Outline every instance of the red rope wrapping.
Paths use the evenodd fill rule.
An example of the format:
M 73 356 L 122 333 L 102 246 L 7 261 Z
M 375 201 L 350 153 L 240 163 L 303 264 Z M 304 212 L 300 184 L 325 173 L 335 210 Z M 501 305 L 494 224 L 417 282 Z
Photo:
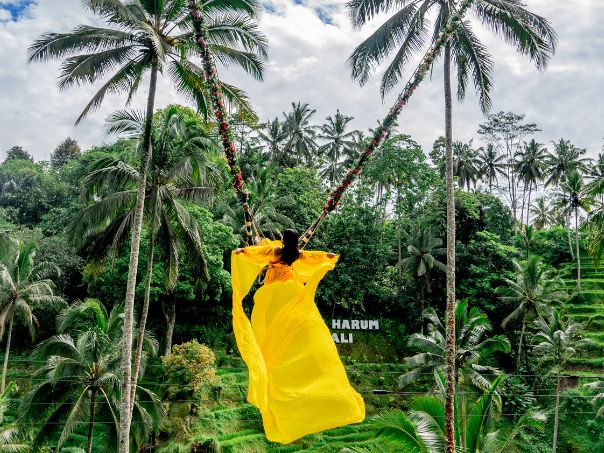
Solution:
M 222 97 L 216 69 L 208 44 L 208 32 L 203 21 L 203 13 L 198 9 L 195 0 L 189 0 L 188 5 L 192 19 L 195 35 L 195 39 L 201 51 L 205 75 L 206 80 L 209 86 L 210 94 L 212 100 L 214 112 L 219 125 L 219 130 L 227 163 L 233 182 L 233 188 L 235 189 L 237 197 L 243 207 L 246 233 L 246 243 L 253 246 L 252 225 L 252 217 L 247 203 L 249 198 L 249 193 L 244 190 L 244 186 L 242 174 L 236 156 L 236 149 L 231 130 L 228 123 L 228 117 Z
M 349 170 L 338 187 L 333 190 L 324 205 L 320 216 L 304 234 L 300 240 L 299 247 L 304 248 L 327 215 L 336 209 L 342 197 L 348 188 L 353 182 L 375 150 L 380 146 L 387 137 L 396 119 L 411 97 L 444 47 L 461 25 L 463 16 L 471 5 L 474 0 L 463 0 L 460 4 L 458 11 L 451 15 L 438 36 L 435 42 L 425 55 L 399 97 L 380 126 L 376 129 L 370 142 L 361 155 L 355 167 Z

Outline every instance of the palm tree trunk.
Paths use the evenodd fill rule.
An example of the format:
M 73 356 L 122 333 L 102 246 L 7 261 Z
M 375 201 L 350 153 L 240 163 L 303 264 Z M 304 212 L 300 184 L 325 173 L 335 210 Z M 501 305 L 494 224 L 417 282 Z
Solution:
M 97 392 L 95 388 L 91 390 L 90 414 L 88 433 L 87 446 L 86 453 L 90 453 L 92 452 L 94 424 L 95 413 L 96 403 L 96 396 Z
M 446 310 L 447 314 L 446 327 L 446 350 L 445 423 L 446 453 L 455 453 L 454 406 L 455 372 L 455 295 L 455 210 L 452 144 L 452 105 L 451 82 L 451 46 L 449 42 L 445 45 L 444 74 L 445 114 L 446 162 L 447 221 L 447 260 L 446 281 L 447 293 Z
M 557 451 L 558 423 L 559 425 L 559 414 L 560 392 L 560 369 L 558 366 L 557 376 L 556 399 L 555 409 L 554 426 L 552 453 L 556 453 Z
M 131 422 L 130 409 L 132 353 L 133 331 L 133 318 L 135 293 L 143 216 L 147 168 L 152 154 L 151 143 L 152 122 L 158 73 L 158 63 L 155 57 L 152 64 L 142 149 L 137 192 L 137 197 L 132 228 L 131 247 L 129 267 L 124 310 L 122 357 L 121 365 L 122 377 L 122 391 L 120 411 L 119 453 L 129 453 L 130 424 Z
M 155 238 L 152 226 L 150 233 L 149 255 L 146 276 L 146 283 L 144 296 L 144 300 L 138 331 L 137 348 L 131 382 L 131 393 L 130 397 L 131 409 L 130 413 L 132 414 L 136 393 L 136 389 L 142 356 L 144 337 L 150 302 L 150 290 L 152 277 L 154 256 Z
M 172 340 L 176 317 L 176 309 L 174 300 L 170 298 L 162 302 L 162 307 L 166 321 L 165 353 L 163 354 L 168 357 L 171 353 Z
M 521 224 L 524 218 L 524 213 L 526 201 L 526 184 L 524 184 L 523 191 L 523 197 L 521 211 L 521 216 L 520 214 L 521 220 Z M 528 221 L 527 224 L 528 226 Z
M 581 293 L 581 270 L 580 247 L 579 234 L 578 213 L 578 209 L 579 208 L 575 207 L 575 217 L 576 239 L 576 252 L 577 266 L 578 292 Z
M 529 185 L 528 200 L 526 214 L 526 223 L 527 227 L 529 225 L 530 207 L 531 198 L 532 186 L 532 182 L 530 186 Z
M 524 339 L 526 324 L 526 315 L 523 319 L 520 337 L 519 339 L 517 356 L 516 361 L 517 361 L 516 365 L 516 369 L 519 370 L 520 369 L 521 355 L 522 351 L 522 347 Z
M 0 392 L 0 394 L 3 394 L 6 388 L 6 379 L 8 366 L 8 362 L 10 350 L 12 334 L 13 320 L 14 318 L 11 314 L 7 336 L 5 353 L 3 367 L 2 378 L 2 382 Z
M 571 257 L 574 261 L 575 258 L 574 253 L 574 249 L 572 244 L 572 240 L 570 230 L 570 215 L 566 215 L 566 219 L 565 220 L 566 224 L 565 226 L 567 230 L 567 235 L 569 248 L 571 256 Z

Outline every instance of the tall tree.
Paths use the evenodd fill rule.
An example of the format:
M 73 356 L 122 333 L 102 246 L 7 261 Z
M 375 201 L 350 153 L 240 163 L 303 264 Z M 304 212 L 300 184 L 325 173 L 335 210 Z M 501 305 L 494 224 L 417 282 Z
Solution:
M 456 328 L 456 371 L 455 380 L 456 390 L 460 387 L 473 387 L 486 391 L 491 385 L 492 379 L 489 375 L 495 376 L 502 373 L 497 369 L 480 363 L 487 356 L 495 352 L 510 352 L 510 342 L 504 335 L 491 335 L 492 326 L 485 314 L 475 307 L 468 307 L 467 301 L 459 301 L 456 306 L 455 316 Z M 428 334 L 411 334 L 408 343 L 409 347 L 420 352 L 415 355 L 405 359 L 405 364 L 411 369 L 399 378 L 399 384 L 403 386 L 416 381 L 430 374 L 443 373 L 446 361 L 445 352 L 445 326 L 432 307 L 425 311 L 424 316 L 428 322 Z
M 548 311 L 552 303 L 560 302 L 567 297 L 567 293 L 563 290 L 564 286 L 562 281 L 553 271 L 548 269 L 538 256 L 531 256 L 524 262 L 513 261 L 516 275 L 515 280 L 504 278 L 504 285 L 497 288 L 496 291 L 502 302 L 513 304 L 513 310 L 503 321 L 502 325 L 505 329 L 509 324 L 521 320 L 521 328 L 516 359 L 516 368 L 520 368 L 522 349 L 525 344 L 525 335 L 527 324 Z
M 80 122 L 90 111 L 100 106 L 106 94 L 115 92 L 126 93 L 129 103 L 146 73 L 150 74 L 137 192 L 137 199 L 132 227 L 130 262 L 125 300 L 125 312 L 123 364 L 124 383 L 122 411 L 129 411 L 133 311 L 144 204 L 147 168 L 151 155 L 151 131 L 158 75 L 167 72 L 177 91 L 194 101 L 199 111 L 207 113 L 211 104 L 203 69 L 193 63 L 190 58 L 200 55 L 191 26 L 187 5 L 183 0 L 135 1 L 111 0 L 84 0 L 84 5 L 108 24 L 107 29 L 83 25 L 68 33 L 48 33 L 40 37 L 30 48 L 30 61 L 64 59 L 59 80 L 60 89 L 81 84 L 99 82 L 117 68 L 84 109 L 76 123 Z M 208 24 L 209 40 L 217 57 L 223 64 L 239 66 L 258 79 L 262 78 L 263 66 L 262 61 L 266 56 L 266 40 L 258 30 L 256 19 L 257 5 L 253 0 L 237 2 L 218 0 L 204 3 L 203 13 Z M 222 83 L 223 90 L 234 104 L 243 109 L 249 109 L 245 96 L 236 88 Z M 126 453 L 130 422 L 126 412 L 122 412 L 120 453 Z
M 271 121 L 268 121 L 261 130 L 257 131 L 260 138 L 264 143 L 268 149 L 270 162 L 276 161 L 283 166 L 287 166 L 282 161 L 282 147 L 287 137 L 284 124 L 279 121 L 279 118 L 275 118 Z
M 533 189 L 538 190 L 538 182 L 545 177 L 547 149 L 541 144 L 532 139 L 529 143 L 524 143 L 524 148 L 517 153 L 516 158 L 516 173 L 518 174 L 519 180 L 523 182 L 523 199 L 521 211 L 521 219 L 522 219 L 526 203 L 526 225 L 529 225 L 529 217 L 531 201 L 531 194 Z M 527 187 L 528 189 L 528 202 L 526 199 Z
M 501 112 L 495 114 L 489 115 L 487 121 L 479 125 L 478 134 L 483 136 L 490 142 L 503 149 L 506 157 L 506 164 L 508 188 L 507 192 L 513 212 L 514 219 L 518 220 L 517 212 L 518 210 L 518 176 L 516 172 L 516 160 L 517 154 L 521 148 L 523 138 L 540 130 L 535 123 L 524 123 L 525 114 L 517 114 L 510 112 Z M 555 44 L 555 35 L 551 35 L 550 49 L 553 51 Z M 514 229 L 515 234 L 519 229 L 516 223 Z
M 581 172 L 586 171 L 588 159 L 582 156 L 586 153 L 586 150 L 577 148 L 568 140 L 561 138 L 558 142 L 554 142 L 554 152 L 549 154 L 547 161 L 548 171 L 547 170 L 548 178 L 546 181 L 546 186 L 550 186 L 559 187 L 565 181 L 568 174 L 574 170 Z
M 498 177 L 501 176 L 505 178 L 507 175 L 505 171 L 504 155 L 499 155 L 495 147 L 492 143 L 489 143 L 486 148 L 482 147 L 478 149 L 479 153 L 479 158 L 481 162 L 480 167 L 480 173 L 487 181 L 489 189 L 489 193 L 492 193 L 493 181 L 498 185 Z
M 33 342 L 35 338 L 38 321 L 33 312 L 36 305 L 41 304 L 64 304 L 63 298 L 54 295 L 54 285 L 51 278 L 60 274 L 59 269 L 53 264 L 46 262 L 35 263 L 36 247 L 34 243 L 27 243 L 21 242 L 14 244 L 4 235 L 0 234 L 0 236 L 5 236 L 0 245 L 9 246 L 0 252 L 0 338 L 7 332 L 0 394 L 5 392 L 7 370 L 12 338 L 12 332 L 15 316 L 19 315 L 29 330 Z
M 590 340 L 579 338 L 578 333 L 580 325 L 571 320 L 565 320 L 559 312 L 554 308 L 549 315 L 544 318 L 540 316 L 536 321 L 536 326 L 538 331 L 535 337 L 536 344 L 533 349 L 534 352 L 540 355 L 544 358 L 546 363 L 551 365 L 556 375 L 556 397 L 554 417 L 554 430 L 552 444 L 552 453 L 557 453 L 557 447 L 559 415 L 561 384 L 561 372 L 565 363 L 568 358 L 576 353 L 578 349 L 593 344 Z
M 298 102 L 297 104 L 292 102 L 292 110 L 288 113 L 283 112 L 284 118 L 284 128 L 288 138 L 283 150 L 284 154 L 298 165 L 302 162 L 312 166 L 314 164 L 315 152 L 318 147 L 316 142 L 317 134 L 317 127 L 311 124 L 310 121 L 316 110 L 310 108 L 309 104 Z
M 388 0 L 349 0 L 348 5 L 353 25 L 359 28 L 382 13 L 394 13 L 383 24 L 355 49 L 350 58 L 353 77 L 363 85 L 379 65 L 385 61 L 391 53 L 395 52 L 394 60 L 387 67 L 381 81 L 382 96 L 398 84 L 403 72 L 403 68 L 414 54 L 420 51 L 427 40 L 434 42 L 443 26 L 461 3 L 453 1 L 411 0 L 392 1 Z M 481 108 L 486 112 L 491 105 L 490 94 L 492 83 L 492 61 L 487 49 L 473 31 L 470 20 L 462 20 L 462 27 L 445 46 L 444 61 L 445 127 L 447 203 L 447 301 L 448 323 L 451 331 L 446 334 L 450 360 L 447 372 L 447 449 L 447 453 L 453 453 L 455 448 L 453 436 L 453 362 L 455 339 L 454 331 L 455 281 L 455 209 L 453 179 L 451 63 L 456 63 L 458 95 L 459 100 L 464 98 L 470 76 L 479 95 Z M 504 38 L 521 53 L 530 57 L 539 68 L 544 68 L 555 49 L 556 35 L 547 20 L 529 11 L 523 2 L 515 0 L 500 0 L 495 3 L 487 0 L 478 0 L 472 6 L 480 23 Z M 433 11 L 435 19 L 431 30 L 428 18 Z
M 6 155 L 5 162 L 12 160 L 28 160 L 33 162 L 33 157 L 25 150 L 20 146 L 15 145 L 6 151 Z
M 480 160 L 472 146 L 471 140 L 469 143 L 464 143 L 457 141 L 453 143 L 453 153 L 454 157 L 453 168 L 453 175 L 458 178 L 460 189 L 465 187 L 469 192 L 472 185 L 475 187 L 477 182 L 480 177 Z
M 338 181 L 343 175 L 345 170 L 341 166 L 342 157 L 348 157 L 356 155 L 356 143 L 354 139 L 360 132 L 355 130 L 347 131 L 348 124 L 354 117 L 343 115 L 338 109 L 335 115 L 327 117 L 325 124 L 321 126 L 317 138 L 327 142 L 318 148 L 318 153 L 326 158 L 326 163 L 322 174 L 329 182 L 330 188 L 334 188 Z
M 555 223 L 554 222 L 554 216 L 550 205 L 548 200 L 545 196 L 541 196 L 536 200 L 530 208 L 530 212 L 533 216 L 532 222 L 534 227 L 538 230 L 542 230 Z
M 580 244 L 579 221 L 579 210 L 588 208 L 590 201 L 589 197 L 585 195 L 585 189 L 582 177 L 577 170 L 572 170 L 566 175 L 564 180 L 561 185 L 562 190 L 568 201 L 567 207 L 569 211 L 574 213 L 575 221 L 575 252 L 577 263 L 577 288 L 580 293 L 581 290 L 581 263 Z
M 442 248 L 443 242 L 441 239 L 434 236 L 431 228 L 417 225 L 413 228 L 410 234 L 406 234 L 409 242 L 407 249 L 408 256 L 400 260 L 397 264 L 397 268 L 403 268 L 411 275 L 419 278 L 421 288 L 419 313 L 423 314 L 425 310 L 425 301 L 426 295 L 432 294 L 431 279 L 431 272 L 435 269 L 446 273 L 446 265 L 439 261 L 437 257 L 446 255 L 446 249 Z M 424 325 L 422 321 L 422 334 L 424 329 Z
M 54 168 L 59 168 L 61 167 L 71 160 L 78 158 L 81 154 L 81 150 L 77 142 L 69 137 L 56 147 L 50 157 L 51 163 Z

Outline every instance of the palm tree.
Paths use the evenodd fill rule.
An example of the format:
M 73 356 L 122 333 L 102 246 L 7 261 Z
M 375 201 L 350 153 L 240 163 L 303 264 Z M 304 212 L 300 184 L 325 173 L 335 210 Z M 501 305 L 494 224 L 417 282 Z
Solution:
M 501 374 L 480 394 L 465 392 L 456 396 L 454 445 L 459 451 L 471 453 L 506 453 L 510 451 L 516 451 L 518 446 L 517 437 L 529 428 L 539 428 L 547 418 L 542 413 L 530 411 L 521 416 L 511 427 L 505 428 L 501 427 L 501 399 L 498 391 L 504 378 Z M 445 386 L 442 377 L 437 375 L 437 396 L 429 395 L 415 398 L 411 403 L 408 415 L 400 411 L 391 412 L 377 417 L 373 422 L 377 436 L 376 440 L 368 447 L 343 451 L 374 453 L 390 451 L 400 451 L 417 453 L 438 452 L 443 451 L 445 440 L 445 406 L 442 396 Z
M 561 186 L 563 193 L 565 193 L 567 197 L 568 203 L 567 207 L 569 211 L 574 213 L 575 219 L 575 244 L 576 248 L 575 252 L 577 263 L 577 276 L 578 284 L 577 288 L 580 293 L 581 289 L 581 264 L 580 251 L 579 228 L 579 209 L 587 209 L 591 202 L 590 198 L 585 194 L 585 188 L 582 177 L 577 170 L 573 170 L 567 174 L 565 179 Z
M 472 185 L 476 186 L 476 183 L 480 177 L 481 172 L 480 168 L 481 162 L 475 151 L 471 146 L 472 142 L 467 143 L 457 142 L 453 142 L 453 152 L 454 156 L 453 169 L 453 174 L 458 178 L 460 189 L 466 187 L 469 192 L 470 186 Z
M 343 174 L 341 163 L 341 157 L 349 157 L 355 154 L 357 144 L 354 139 L 358 136 L 359 132 L 355 130 L 351 131 L 346 130 L 349 122 L 353 120 L 353 117 L 344 115 L 338 110 L 335 115 L 326 118 L 326 123 L 321 126 L 318 138 L 326 141 L 326 143 L 318 148 L 319 154 L 327 158 L 327 162 L 324 171 L 320 174 L 330 182 L 330 188 L 334 187 Z
M 294 228 L 294 222 L 288 217 L 280 212 L 280 208 L 291 205 L 292 201 L 290 197 L 285 196 L 275 197 L 272 184 L 274 180 L 276 170 L 274 166 L 256 166 L 253 171 L 252 178 L 248 181 L 247 188 L 250 194 L 249 199 L 250 211 L 253 217 L 254 226 L 257 230 L 257 234 L 261 236 L 267 235 L 273 238 L 279 238 L 282 230 L 286 228 Z M 218 209 L 222 215 L 221 222 L 240 234 L 239 240 L 242 241 L 245 225 L 241 222 L 244 218 L 242 208 L 238 202 L 233 206 L 224 204 Z
M 502 302 L 514 304 L 514 310 L 503 320 L 502 325 L 505 329 L 509 324 L 522 319 L 521 331 L 518 343 L 517 362 L 516 366 L 519 370 L 523 343 L 525 342 L 525 332 L 527 323 L 549 310 L 552 303 L 558 303 L 567 297 L 567 293 L 562 289 L 564 285 L 560 278 L 551 270 L 547 269 L 538 256 L 530 256 L 527 260 L 521 263 L 515 260 L 513 262 L 516 273 L 515 280 L 504 278 L 504 285 L 499 287 L 495 291 Z
M 33 353 L 33 359 L 46 361 L 44 365 L 35 373 L 33 380 L 35 384 L 24 398 L 20 410 L 20 421 L 27 423 L 42 423 L 33 440 L 34 447 L 40 447 L 44 441 L 56 439 L 57 425 L 62 426 L 56 445 L 57 452 L 73 433 L 85 428 L 87 433 L 86 452 L 90 453 L 93 445 L 95 428 L 98 419 L 102 420 L 103 433 L 96 442 L 106 441 L 109 451 L 115 448 L 119 424 L 117 410 L 119 403 L 121 346 L 123 323 L 123 305 L 118 305 L 108 314 L 104 306 L 95 300 L 89 299 L 70 306 L 59 315 L 58 334 L 40 344 Z M 162 411 L 160 401 L 153 393 L 139 387 L 139 392 L 144 398 L 133 401 L 136 430 L 133 434 L 133 450 L 138 448 L 147 437 L 153 424 L 157 425 Z M 150 353 L 157 353 L 157 342 L 147 334 L 146 341 Z
M 489 193 L 492 193 L 493 179 L 497 185 L 499 176 L 507 177 L 505 170 L 504 156 L 498 154 L 493 144 L 489 143 L 486 148 L 486 149 L 482 147 L 477 150 L 481 153 L 478 156 L 481 161 L 480 168 L 480 173 L 484 179 L 486 178 L 489 188 Z
M 2 374 L 2 383 L 0 387 L 0 393 L 4 393 L 6 386 L 6 379 L 12 336 L 12 330 L 15 316 L 19 315 L 29 330 L 32 341 L 34 341 L 38 324 L 38 320 L 33 313 L 34 307 L 39 304 L 64 304 L 63 298 L 54 295 L 54 284 L 50 278 L 61 275 L 58 267 L 48 262 L 35 263 L 36 247 L 34 243 L 26 244 L 22 242 L 10 245 L 4 253 L 0 252 L 2 260 L 0 264 L 0 339 L 4 336 L 4 332 L 8 328 Z M 1 243 L 10 244 L 10 240 L 5 236 Z
M 266 123 L 262 129 L 257 132 L 260 138 L 265 144 L 269 151 L 269 162 L 280 162 L 282 157 L 281 148 L 287 136 L 284 128 L 284 124 L 281 123 L 277 117 L 275 119 Z
M 546 361 L 552 364 L 556 374 L 556 396 L 552 453 L 557 453 L 557 445 L 559 413 L 561 382 L 561 371 L 565 362 L 569 356 L 574 355 L 578 349 L 593 344 L 592 341 L 578 338 L 577 332 L 581 325 L 571 320 L 565 320 L 556 309 L 552 309 L 551 313 L 545 318 L 539 317 L 536 321 L 536 325 L 538 332 L 535 336 L 535 340 L 536 344 L 533 349 L 534 352 L 543 356 Z
M 526 251 L 526 259 L 528 260 L 530 253 L 530 248 L 533 243 L 533 236 L 534 230 L 532 226 L 528 225 L 526 225 L 521 232 L 521 235 L 522 241 Z
M 15 384 L 12 380 L 6 387 L 3 393 L 0 394 L 0 451 L 13 452 L 30 451 L 30 445 L 27 444 L 21 441 L 21 434 L 17 425 L 6 420 L 5 415 L 9 408 L 10 404 L 13 399 L 12 395 L 16 393 L 17 389 Z
M 181 0 L 164 0 L 157 2 L 141 0 L 126 1 L 118 0 L 84 0 L 83 4 L 107 23 L 106 28 L 83 25 L 68 33 L 48 33 L 40 37 L 30 48 L 29 61 L 63 60 L 59 83 L 61 89 L 85 83 L 97 83 L 113 73 L 83 110 L 76 123 L 101 104 L 107 93 L 126 93 L 129 104 L 146 73 L 150 72 L 150 78 L 141 151 L 137 200 L 132 223 L 131 251 L 125 301 L 124 353 L 122 366 L 125 379 L 123 393 L 125 399 L 122 411 L 130 407 L 128 399 L 131 369 L 132 327 L 134 300 L 143 216 L 147 168 L 151 155 L 152 122 L 158 74 L 168 73 L 177 91 L 194 101 L 200 111 L 207 113 L 210 103 L 204 70 L 189 59 L 200 55 L 191 26 L 187 4 Z M 222 64 L 239 66 L 256 78 L 262 80 L 263 66 L 267 47 L 265 37 L 259 32 L 256 20 L 257 6 L 254 0 L 236 2 L 217 0 L 204 3 L 203 12 L 208 28 L 208 39 L 217 58 Z M 232 102 L 242 109 L 249 109 L 245 96 L 236 88 L 222 83 L 222 89 Z M 129 419 L 122 416 L 122 438 L 128 438 Z M 120 452 L 126 452 L 125 444 L 120 446 Z
M 594 163 L 591 164 L 588 169 L 588 175 L 591 181 L 588 183 L 586 188 L 588 192 L 595 196 L 598 196 L 599 203 L 604 203 L 604 153 L 599 153 L 597 158 Z
M 538 230 L 542 230 L 553 224 L 554 224 L 554 216 L 546 196 L 542 196 L 537 198 L 530 209 L 531 214 L 534 216 L 532 221 L 533 227 Z
M 297 164 L 300 164 L 302 158 L 308 165 L 313 165 L 314 153 L 318 147 L 315 140 L 317 136 L 316 127 L 310 124 L 310 120 L 317 110 L 311 109 L 307 103 L 292 103 L 292 112 L 283 114 L 285 118 L 284 123 L 284 129 L 288 139 L 282 153 Z
M 430 277 L 431 272 L 434 268 L 446 273 L 446 265 L 439 261 L 436 257 L 446 255 L 446 249 L 442 248 L 443 241 L 432 234 L 432 229 L 420 226 L 416 226 L 407 237 L 409 244 L 407 247 L 408 256 L 397 263 L 397 267 L 400 269 L 404 268 L 409 274 L 419 277 L 421 281 L 420 306 L 420 313 L 424 313 L 426 295 L 432 293 Z M 423 332 L 424 323 L 422 323 L 422 334 Z
M 560 186 L 565 180 L 568 174 L 574 170 L 581 171 L 585 171 L 588 159 L 580 157 L 585 154 L 586 150 L 577 148 L 568 140 L 561 138 L 558 143 L 554 142 L 554 153 L 550 153 L 547 160 L 548 174 L 549 176 L 545 183 L 546 186 Z
M 516 171 L 520 180 L 524 183 L 523 202 L 521 212 L 521 219 L 522 219 L 526 202 L 527 209 L 526 216 L 526 224 L 529 225 L 529 215 L 531 199 L 531 195 L 533 188 L 537 190 L 538 183 L 545 175 L 546 165 L 547 149 L 541 144 L 532 139 L 529 143 L 524 143 L 524 149 L 520 151 L 516 154 Z M 526 201 L 526 196 L 528 186 L 528 201 Z
M 395 51 L 395 56 L 384 72 L 381 83 L 382 96 L 397 85 L 403 73 L 403 68 L 429 39 L 432 43 L 437 39 L 441 29 L 460 3 L 454 1 L 412 0 L 349 0 L 348 5 L 353 25 L 358 29 L 377 16 L 386 13 L 393 12 L 392 16 L 355 49 L 350 58 L 353 77 L 363 85 L 375 70 Z M 455 211 L 453 174 L 451 66 L 452 60 L 457 66 L 457 93 L 460 100 L 465 97 L 468 81 L 470 77 L 479 96 L 482 110 L 486 112 L 491 105 L 490 94 L 492 83 L 492 61 L 487 49 L 473 31 L 469 20 L 464 20 L 461 28 L 444 47 L 444 63 L 445 127 L 446 159 L 447 211 L 447 308 L 450 329 L 454 329 L 453 316 L 455 301 Z M 557 39 L 554 31 L 547 20 L 529 11 L 524 4 L 516 0 L 499 0 L 495 3 L 487 0 L 477 0 L 472 7 L 479 21 L 489 29 L 502 36 L 521 53 L 528 56 L 540 69 L 545 68 L 550 57 L 554 53 Z M 447 428 L 447 453 L 453 453 L 453 365 L 451 361 L 448 373 Z M 451 331 L 448 335 L 449 354 L 452 362 L 455 334 Z M 428 17 L 435 17 L 433 28 L 429 28 Z
M 208 126 L 185 109 L 177 106 L 171 106 L 156 115 L 158 120 L 152 134 L 153 154 L 146 180 L 145 219 L 149 232 L 149 249 L 143 307 L 141 314 L 140 328 L 132 380 L 135 387 L 139 368 L 143 334 L 145 330 L 150 298 L 151 279 L 156 247 L 160 250 L 164 262 L 166 290 L 170 293 L 178 282 L 180 255 L 185 249 L 197 279 L 208 280 L 207 267 L 198 226 L 186 207 L 187 202 L 201 203 L 207 201 L 213 190 L 220 182 L 219 172 L 212 160 L 217 154 Z M 134 166 L 123 160 L 110 156 L 105 156 L 91 164 L 90 172 L 83 181 L 83 195 L 86 202 L 93 202 L 75 217 L 68 230 L 69 236 L 85 245 L 85 251 L 91 261 L 102 260 L 109 251 L 116 257 L 126 240 L 126 233 L 134 216 L 135 196 L 134 188 L 140 176 Z M 142 117 L 134 112 L 123 111 L 113 114 L 108 121 L 108 131 L 112 133 L 122 133 L 139 141 L 144 123 Z M 166 316 L 166 354 L 170 354 L 172 334 L 175 322 L 174 298 L 168 298 L 162 307 Z
M 501 374 L 498 369 L 478 363 L 486 356 L 497 351 L 510 352 L 510 342 L 505 336 L 499 335 L 489 336 L 492 327 L 487 316 L 477 308 L 469 308 L 466 301 L 459 301 L 456 306 L 455 316 L 456 330 L 456 368 L 455 381 L 456 389 L 460 386 L 472 386 L 482 390 L 489 389 L 492 380 L 486 376 Z M 432 307 L 424 311 L 424 317 L 428 322 L 428 335 L 414 334 L 409 337 L 408 346 L 421 352 L 405 359 L 405 364 L 412 369 L 399 377 L 399 384 L 403 386 L 416 381 L 428 374 L 440 373 L 444 372 L 446 360 L 445 345 L 445 327 Z

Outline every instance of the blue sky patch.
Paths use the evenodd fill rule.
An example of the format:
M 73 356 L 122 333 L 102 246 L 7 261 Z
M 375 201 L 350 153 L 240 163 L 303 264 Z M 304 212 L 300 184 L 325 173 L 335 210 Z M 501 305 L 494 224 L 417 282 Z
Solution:
M 0 0 L 0 10 L 8 11 L 14 21 L 19 20 L 23 15 L 31 4 L 35 3 L 35 0 Z

